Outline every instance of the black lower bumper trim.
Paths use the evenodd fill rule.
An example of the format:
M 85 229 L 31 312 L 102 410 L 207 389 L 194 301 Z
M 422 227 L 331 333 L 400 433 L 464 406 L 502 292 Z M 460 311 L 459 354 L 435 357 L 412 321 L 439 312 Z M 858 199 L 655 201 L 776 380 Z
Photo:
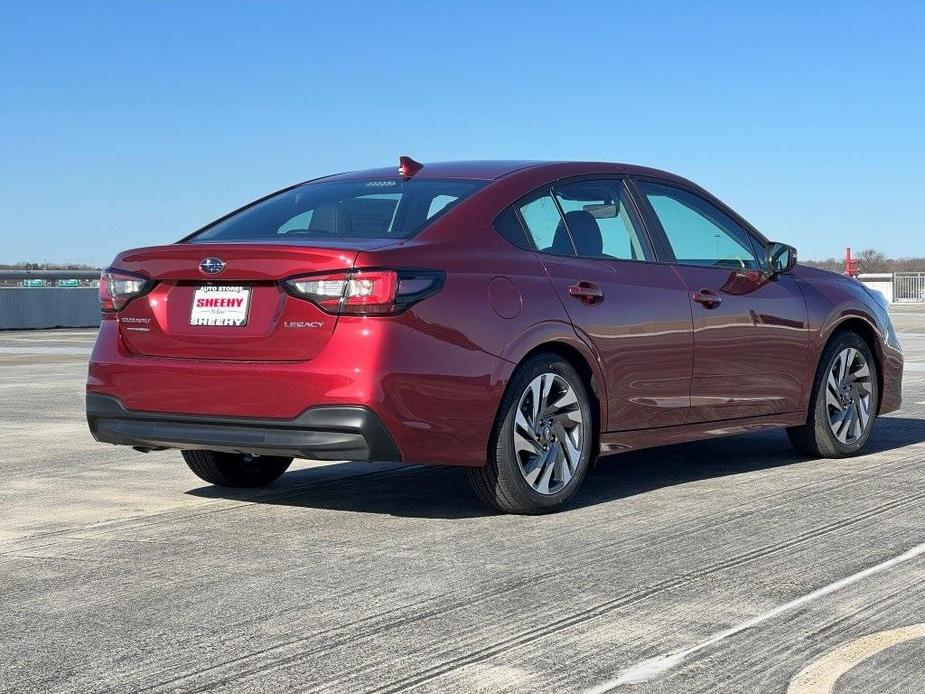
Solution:
M 308 409 L 293 420 L 280 420 L 145 412 L 126 409 L 118 398 L 97 393 L 88 393 L 86 399 L 87 420 L 92 434 L 97 441 L 146 449 L 171 448 L 195 450 L 207 450 L 328 460 L 401 461 L 401 455 L 381 420 L 370 409 L 360 406 L 322 406 Z

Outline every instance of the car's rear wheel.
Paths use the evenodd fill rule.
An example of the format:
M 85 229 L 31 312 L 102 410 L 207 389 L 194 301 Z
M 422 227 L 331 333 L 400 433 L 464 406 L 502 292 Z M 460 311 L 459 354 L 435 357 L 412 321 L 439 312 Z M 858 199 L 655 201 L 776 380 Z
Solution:
M 290 457 L 261 456 L 201 450 L 183 450 L 182 455 L 190 469 L 201 479 L 215 485 L 231 487 L 260 487 L 273 482 L 285 473 L 292 461 Z
M 855 455 L 861 451 L 869 439 L 879 407 L 877 372 L 874 358 L 867 343 L 856 333 L 844 332 L 835 336 L 823 352 L 814 382 L 807 424 L 787 429 L 790 440 L 799 451 L 814 457 L 837 458 Z
M 510 513 L 533 514 L 556 510 L 572 497 L 581 485 L 593 457 L 593 419 L 591 405 L 582 379 L 570 364 L 556 355 L 539 355 L 522 364 L 515 373 L 504 396 L 493 431 L 486 466 L 467 470 L 470 482 L 481 500 L 496 509 Z

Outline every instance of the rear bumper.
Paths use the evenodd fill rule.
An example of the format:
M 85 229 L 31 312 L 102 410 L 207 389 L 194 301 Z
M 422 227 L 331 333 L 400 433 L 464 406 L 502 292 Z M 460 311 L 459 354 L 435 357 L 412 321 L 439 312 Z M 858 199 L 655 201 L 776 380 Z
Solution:
M 463 346 L 441 339 L 442 333 L 410 312 L 392 318 L 340 317 L 336 331 L 324 351 L 312 360 L 301 362 L 264 362 L 148 357 L 129 353 L 119 334 L 119 323 L 113 318 L 103 320 L 89 365 L 87 393 L 115 398 L 133 418 L 160 420 L 163 412 L 169 422 L 242 426 L 252 433 L 254 428 L 270 428 L 276 440 L 279 428 L 353 434 L 356 428 L 330 427 L 326 419 L 320 426 L 312 413 L 307 424 L 300 418 L 316 411 L 361 408 L 376 415 L 406 463 L 483 466 L 495 414 L 515 364 L 468 345 Z M 145 430 L 126 433 L 127 424 L 106 424 L 105 436 L 138 440 Z M 312 445 L 312 458 L 381 459 L 374 450 L 371 457 L 332 452 L 322 457 Z M 170 445 L 191 447 L 194 442 L 182 441 Z M 102 418 L 124 420 L 124 414 Z M 254 449 L 252 437 L 243 442 Z
M 89 392 L 86 397 L 86 414 L 91 433 L 97 441 L 146 449 L 172 448 L 194 450 L 211 450 L 327 460 L 357 460 L 377 462 L 401 462 L 401 454 L 382 422 L 369 408 L 358 406 L 321 406 L 308 409 L 294 419 L 287 420 L 161 413 L 128 410 L 116 397 Z

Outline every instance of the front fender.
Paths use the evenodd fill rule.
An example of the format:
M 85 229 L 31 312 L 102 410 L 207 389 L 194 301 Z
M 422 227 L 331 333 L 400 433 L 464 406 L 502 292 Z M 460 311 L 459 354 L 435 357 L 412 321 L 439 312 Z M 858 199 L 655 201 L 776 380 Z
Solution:
M 885 308 L 872 298 L 860 283 L 846 277 L 820 271 L 809 272 L 801 268 L 808 276 L 802 278 L 800 283 L 807 301 L 812 338 L 811 346 L 813 357 L 808 364 L 805 381 L 808 385 L 805 395 L 805 403 L 808 407 L 811 388 L 822 352 L 834 333 L 851 322 L 856 327 L 862 326 L 873 345 L 873 351 L 880 367 L 881 389 L 880 413 L 892 412 L 900 406 L 903 363 L 902 351 L 892 335 L 891 321 Z
M 886 330 L 876 315 L 864 306 L 855 302 L 846 302 L 833 308 L 829 314 L 822 322 L 816 337 L 816 346 L 820 352 L 831 337 L 838 329 L 848 321 L 855 319 L 863 321 L 878 338 L 877 343 L 885 342 Z M 877 348 L 882 349 L 878 343 Z

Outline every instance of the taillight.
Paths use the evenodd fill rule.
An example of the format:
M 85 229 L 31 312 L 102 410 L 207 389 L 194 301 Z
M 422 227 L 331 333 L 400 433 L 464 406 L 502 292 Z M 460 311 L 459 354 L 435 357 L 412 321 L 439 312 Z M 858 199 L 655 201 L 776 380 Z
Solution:
M 99 295 L 102 311 L 107 312 L 116 312 L 120 310 L 131 300 L 147 293 L 154 285 L 154 281 L 149 278 L 117 270 L 110 269 L 102 272 L 99 283 Z
M 399 313 L 415 303 L 436 293 L 443 286 L 444 272 L 415 270 L 367 269 L 298 277 L 284 281 L 284 286 L 287 292 L 299 298 L 311 301 L 328 313 L 359 315 L 389 315 Z

